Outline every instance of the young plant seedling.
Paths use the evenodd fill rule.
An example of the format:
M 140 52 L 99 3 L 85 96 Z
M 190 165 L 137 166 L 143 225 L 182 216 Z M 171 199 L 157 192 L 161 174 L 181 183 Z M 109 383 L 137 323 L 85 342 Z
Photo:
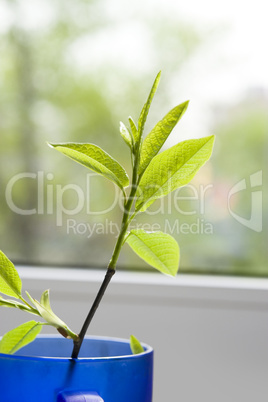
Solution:
M 175 107 L 161 119 L 143 141 L 143 134 L 148 113 L 160 79 L 160 71 L 154 82 L 146 102 L 143 107 L 136 125 L 131 117 L 129 117 L 129 128 L 120 122 L 120 133 L 130 150 L 132 165 L 131 183 L 128 175 L 123 167 L 105 151 L 96 145 L 88 143 L 72 143 L 48 144 L 53 148 L 77 162 L 112 181 L 121 189 L 124 200 L 124 208 L 120 232 L 102 284 L 81 330 L 77 335 L 67 325 L 54 314 L 50 306 L 48 290 L 44 291 L 39 302 L 26 292 L 29 302 L 21 294 L 21 280 L 12 262 L 1 252 L 0 257 L 0 292 L 13 299 L 5 299 L 0 296 L 0 305 L 7 307 L 14 307 L 43 318 L 44 322 L 32 321 L 25 323 L 4 335 L 0 343 L 0 353 L 12 353 L 33 340 L 41 330 L 43 325 L 52 325 L 65 337 L 73 339 L 74 345 L 72 357 L 77 358 L 86 332 L 110 281 L 116 270 L 116 265 L 122 246 L 126 243 L 146 262 L 164 274 L 175 276 L 178 270 L 180 253 L 178 244 L 173 237 L 160 231 L 154 232 L 148 232 L 142 229 L 133 229 L 128 231 L 130 223 L 136 215 L 143 212 L 156 200 L 189 183 L 198 171 L 211 156 L 214 140 L 213 136 L 183 141 L 160 153 L 159 152 L 173 129 L 185 112 L 189 102 L 187 101 Z M 132 336 L 130 342 L 133 353 L 139 353 L 143 350 L 137 339 Z

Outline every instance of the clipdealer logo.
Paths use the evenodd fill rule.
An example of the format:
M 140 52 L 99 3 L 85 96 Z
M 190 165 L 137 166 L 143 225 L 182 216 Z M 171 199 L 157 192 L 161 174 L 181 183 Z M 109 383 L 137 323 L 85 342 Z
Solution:
M 97 215 L 109 212 L 114 208 L 119 198 L 119 193 L 115 185 L 115 196 L 112 203 L 106 208 L 99 211 L 93 211 L 91 207 L 91 198 L 90 194 L 91 188 L 91 181 L 93 177 L 98 176 L 97 174 L 87 174 L 86 179 L 86 192 L 78 184 L 72 184 L 62 185 L 53 183 L 54 175 L 51 173 L 44 174 L 41 170 L 36 173 L 24 172 L 15 175 L 8 181 L 5 192 L 6 201 L 11 211 L 19 215 L 55 215 L 56 219 L 56 225 L 62 227 L 64 216 L 74 216 L 80 213 L 85 208 L 88 215 Z M 23 181 L 32 180 L 34 184 L 34 191 L 36 192 L 37 200 L 37 205 L 33 208 L 26 208 L 21 206 L 18 197 L 14 197 L 14 189 L 18 182 Z M 68 194 L 71 195 L 73 203 L 73 207 L 71 208 L 66 207 L 64 201 Z
M 97 211 L 93 210 L 91 203 L 92 179 L 98 175 L 94 173 L 87 174 L 85 190 L 75 184 L 62 185 L 53 183 L 54 175 L 50 173 L 39 172 L 35 173 L 26 172 L 17 174 L 11 178 L 7 184 L 5 191 L 6 202 L 10 209 L 15 213 L 21 215 L 32 215 L 36 214 L 41 215 L 46 214 L 55 216 L 57 226 L 63 226 L 64 218 L 77 215 L 84 209 L 88 215 L 97 215 L 106 214 L 114 209 L 117 204 L 122 210 L 124 206 L 120 191 L 114 186 L 113 198 L 109 205 L 101 210 Z M 242 179 L 229 190 L 227 198 L 227 207 L 230 214 L 235 220 L 245 227 L 256 232 L 262 232 L 262 171 L 260 170 L 246 178 Z M 147 215 L 153 215 L 161 213 L 168 214 L 175 210 L 181 216 L 193 215 L 202 217 L 193 224 L 198 225 L 198 232 L 205 234 L 213 233 L 212 223 L 205 221 L 205 205 L 207 201 L 207 193 L 214 188 L 212 184 L 204 186 L 200 185 L 197 189 L 193 185 L 189 184 L 183 187 L 188 187 L 188 196 L 182 196 L 180 187 L 173 193 L 171 198 L 168 196 L 167 204 L 163 203 L 163 198 L 159 199 L 158 209 L 154 210 L 146 210 Z M 23 180 L 33 180 L 37 197 L 37 205 L 33 208 L 23 208 L 18 197 L 14 196 L 14 189 L 17 183 Z M 244 191 L 250 191 L 251 199 L 250 214 L 249 218 L 245 218 L 232 208 L 232 198 L 238 194 L 242 195 Z M 170 231 L 178 231 L 183 232 L 187 224 L 176 219 L 176 228 L 170 228 Z M 67 193 L 71 194 L 73 202 L 72 208 L 67 208 L 64 204 L 65 197 L 67 197 Z M 188 200 L 192 206 L 190 210 L 183 210 L 181 202 Z M 75 220 L 67 221 L 68 230 L 75 230 L 75 223 L 79 225 Z M 82 231 L 87 229 L 82 229 L 81 223 L 78 231 Z M 196 231 L 196 227 L 192 227 L 191 232 Z
M 6 202 L 10 209 L 15 213 L 21 215 L 53 215 L 57 226 L 62 226 L 66 224 L 67 233 L 71 233 L 90 236 L 94 233 L 112 233 L 118 231 L 111 222 L 106 220 L 105 226 L 103 219 L 97 224 L 93 222 L 88 223 L 78 222 L 74 217 L 78 216 L 81 211 L 85 211 L 88 216 L 96 216 L 105 215 L 110 212 L 117 206 L 124 212 L 124 200 L 120 191 L 115 184 L 109 195 L 109 199 L 104 201 L 105 206 L 99 210 L 95 210 L 92 206 L 99 207 L 92 200 L 92 195 L 94 191 L 93 178 L 100 176 L 96 173 L 88 173 L 83 188 L 75 184 L 62 185 L 53 183 L 54 175 L 50 173 L 39 171 L 35 173 L 26 172 L 17 174 L 11 178 L 7 184 L 5 191 Z M 167 218 L 165 221 L 166 230 L 173 233 L 213 234 L 213 224 L 205 221 L 205 212 L 207 200 L 210 192 L 213 188 L 213 184 L 202 185 L 201 183 L 197 188 L 192 183 L 174 190 L 176 191 L 158 199 L 154 209 L 146 209 L 145 214 L 152 217 L 157 214 L 163 214 L 168 215 L 175 212 L 179 218 L 174 219 L 172 225 Z M 36 204 L 30 207 L 22 204 L 20 199 L 16 193 L 16 187 L 18 182 L 23 182 L 26 190 L 31 182 L 31 190 L 35 192 Z M 184 222 L 182 216 L 192 216 L 191 222 Z M 71 208 L 66 201 L 68 199 L 72 200 Z M 160 230 L 160 227 L 154 228 L 154 230 Z M 187 207 L 184 206 L 187 201 Z M 186 193 L 183 191 L 187 188 Z
M 247 181 L 245 178 L 240 181 L 233 186 L 229 192 L 228 197 L 228 208 L 229 212 L 235 219 L 237 221 L 244 226 L 256 232 L 262 232 L 262 188 L 261 190 L 262 182 L 262 170 L 255 173 L 251 174 L 249 178 L 249 185 L 247 185 Z M 231 200 L 234 195 L 247 190 L 251 192 L 251 209 L 250 216 L 248 219 L 239 215 L 232 210 L 231 205 Z

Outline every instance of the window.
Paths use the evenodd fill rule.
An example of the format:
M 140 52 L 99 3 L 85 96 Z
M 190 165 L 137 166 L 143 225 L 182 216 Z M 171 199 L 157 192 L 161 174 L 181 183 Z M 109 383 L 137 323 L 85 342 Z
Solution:
M 219 5 L 209 0 L 201 4 L 192 0 L 182 5 L 171 0 L 154 3 L 136 2 L 130 6 L 121 0 L 112 3 L 108 1 L 6 1 L 0 5 L 0 103 L 1 119 L 0 123 L 1 247 L 13 260 L 22 263 L 96 267 L 108 265 L 122 212 L 117 202 L 119 195 L 113 185 L 50 150 L 45 142 L 90 142 L 101 146 L 129 170 L 128 150 L 118 133 L 119 120 L 126 122 L 129 114 L 137 118 L 153 79 L 160 68 L 163 72 L 161 83 L 149 116 L 146 133 L 170 108 L 190 98 L 190 106 L 169 139 L 167 146 L 187 138 L 217 134 L 214 155 L 191 184 L 174 192 L 171 196 L 154 204 L 147 213 L 135 222 L 153 230 L 164 230 L 174 235 L 181 246 L 181 268 L 183 272 L 204 272 L 267 276 L 267 185 L 268 115 L 267 56 L 264 51 L 267 27 L 261 2 L 257 0 L 254 9 L 238 0 Z M 119 264 L 125 268 L 148 269 L 125 245 Z

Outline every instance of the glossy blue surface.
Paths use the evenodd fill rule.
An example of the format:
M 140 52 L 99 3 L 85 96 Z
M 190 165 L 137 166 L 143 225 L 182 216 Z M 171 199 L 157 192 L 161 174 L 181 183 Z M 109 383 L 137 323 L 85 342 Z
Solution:
M 6 355 L 0 354 L 0 402 L 54 402 L 66 401 L 75 402 L 98 401 L 97 394 L 106 402 L 152 402 L 153 358 L 153 350 L 145 344 L 145 353 L 132 356 L 128 340 L 96 337 L 85 339 L 79 359 L 71 360 L 72 342 L 60 337 L 50 337 L 44 336 L 37 338 L 34 342 L 20 350 L 16 355 Z
M 57 402 L 104 402 L 102 398 L 96 393 L 92 393 L 77 391 L 63 391 L 59 393 L 57 398 Z

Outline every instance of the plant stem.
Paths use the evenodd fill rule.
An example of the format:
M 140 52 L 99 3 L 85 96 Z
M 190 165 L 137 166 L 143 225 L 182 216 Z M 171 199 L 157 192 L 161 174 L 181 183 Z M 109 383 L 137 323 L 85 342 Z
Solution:
M 97 295 L 91 308 L 87 317 L 79 334 L 79 338 L 78 341 L 74 341 L 74 345 L 72 354 L 71 358 L 77 358 L 83 341 L 89 325 L 90 324 L 95 313 L 110 281 L 115 272 L 114 268 L 113 270 L 108 268 L 104 279 Z
M 138 167 L 138 163 L 134 164 L 132 180 L 132 188 L 128 199 L 125 205 L 124 212 L 122 220 L 121 229 L 110 261 L 103 281 L 86 319 L 79 334 L 78 340 L 74 340 L 74 345 L 71 358 L 77 358 L 83 341 L 88 328 L 102 299 L 109 284 L 112 278 L 116 271 L 116 265 L 121 249 L 123 245 L 130 220 L 129 221 L 129 216 L 132 205 L 136 194 L 137 188 L 137 181 L 138 177 L 137 173 Z

